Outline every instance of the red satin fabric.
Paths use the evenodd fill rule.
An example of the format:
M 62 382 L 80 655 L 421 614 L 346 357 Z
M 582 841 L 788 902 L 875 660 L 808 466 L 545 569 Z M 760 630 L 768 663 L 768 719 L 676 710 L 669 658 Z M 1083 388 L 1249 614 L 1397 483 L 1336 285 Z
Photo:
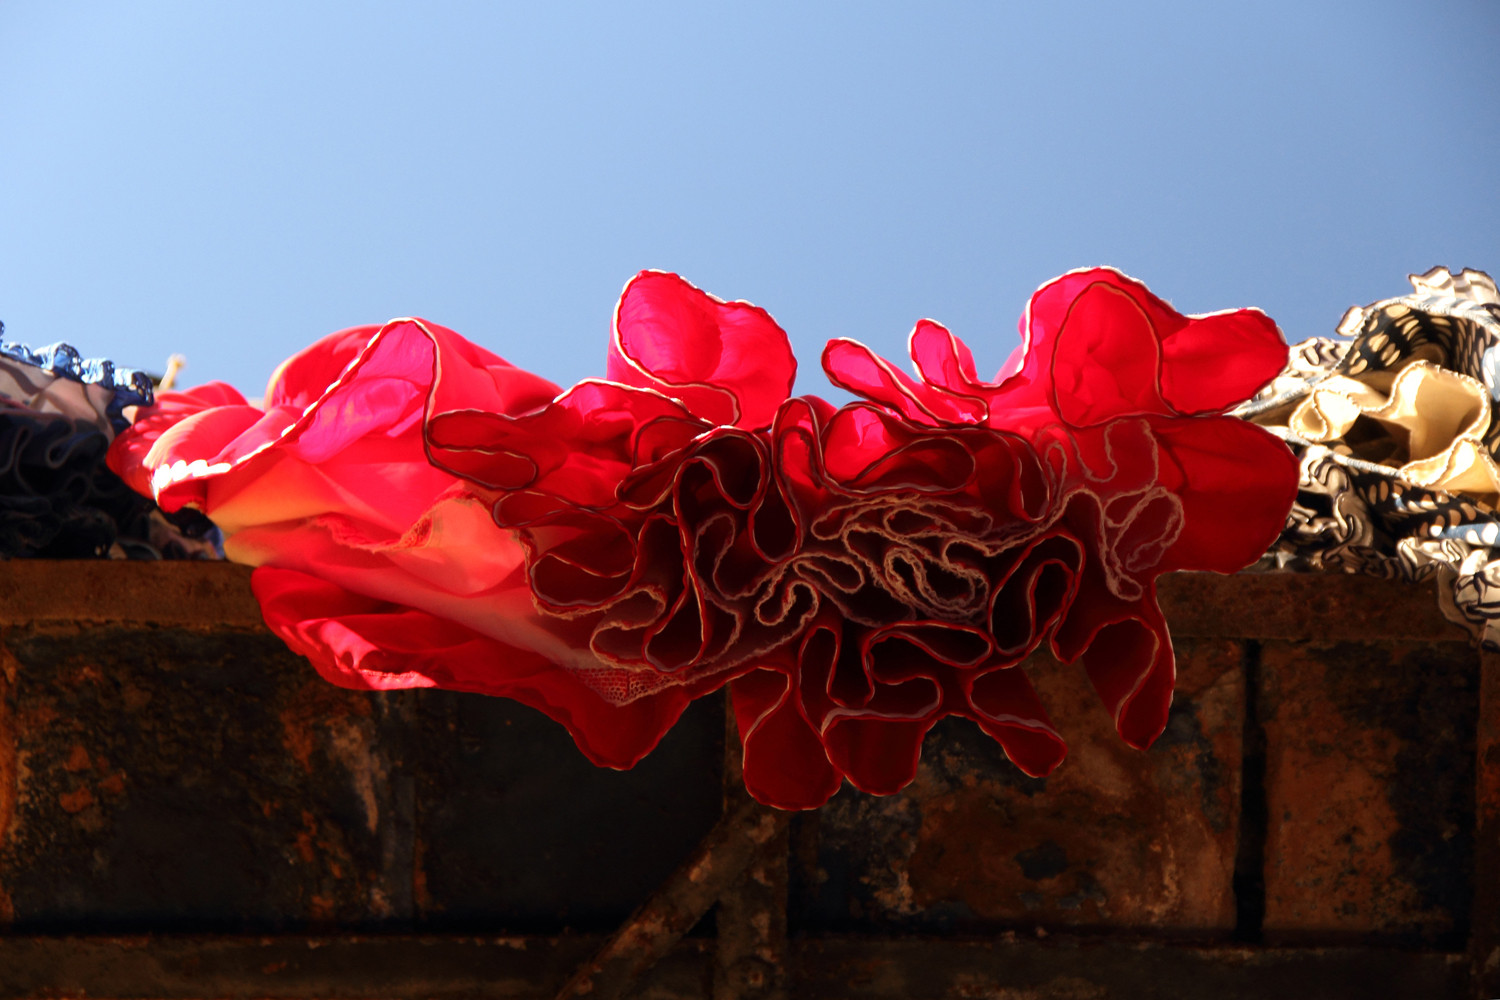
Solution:
M 334 683 L 371 688 L 435 686 L 514 697 L 560 721 L 595 763 L 626 768 L 651 749 L 691 700 L 728 684 L 745 751 L 745 784 L 758 799 L 787 809 L 819 806 L 846 780 L 869 792 L 894 793 L 914 777 L 923 736 L 944 715 L 970 717 L 1029 775 L 1050 772 L 1066 749 L 1020 664 L 1045 643 L 1064 661 L 1080 660 L 1127 742 L 1144 748 L 1164 729 L 1174 676 L 1170 638 L 1155 599 L 1155 576 L 1173 569 L 1237 570 L 1255 559 L 1278 533 L 1296 490 L 1296 463 L 1267 433 L 1222 414 L 1280 371 L 1287 350 L 1273 323 L 1252 309 L 1186 318 L 1123 274 L 1098 268 L 1066 274 L 1037 291 L 1022 322 L 1023 348 L 993 382 L 979 379 L 968 347 L 936 323 L 920 322 L 910 338 L 915 378 L 853 341 L 831 341 L 822 358 L 830 379 L 862 398 L 841 408 L 815 397 L 788 398 L 796 366 L 785 334 L 761 308 L 717 299 L 669 273 L 644 272 L 627 285 L 616 311 L 606 373 L 563 392 L 438 326 L 412 319 L 330 336 L 283 365 L 259 409 L 222 385 L 166 395 L 114 444 L 111 467 L 168 508 L 196 505 L 225 529 L 229 556 L 260 566 L 253 581 L 269 625 Z

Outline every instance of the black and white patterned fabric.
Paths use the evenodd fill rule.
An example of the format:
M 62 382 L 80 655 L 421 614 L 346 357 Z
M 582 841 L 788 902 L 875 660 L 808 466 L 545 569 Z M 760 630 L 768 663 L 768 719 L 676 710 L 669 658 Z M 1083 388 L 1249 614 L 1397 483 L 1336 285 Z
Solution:
M 1237 412 L 1284 438 L 1302 462 L 1300 492 L 1283 533 L 1262 564 L 1268 568 L 1356 572 L 1414 582 L 1436 578 L 1444 612 L 1489 648 L 1500 649 L 1500 425 L 1495 406 L 1500 400 L 1500 291 L 1485 272 L 1437 269 L 1411 277 L 1414 293 L 1349 310 L 1338 327 L 1339 338 L 1315 338 L 1294 346 L 1284 373 Z

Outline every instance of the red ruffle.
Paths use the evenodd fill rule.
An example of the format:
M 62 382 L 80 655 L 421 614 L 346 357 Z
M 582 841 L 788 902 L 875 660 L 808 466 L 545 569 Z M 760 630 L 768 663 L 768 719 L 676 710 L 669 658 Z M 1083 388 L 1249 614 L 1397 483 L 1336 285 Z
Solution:
M 1155 598 L 1155 576 L 1172 569 L 1234 570 L 1254 560 L 1277 534 L 1296 489 L 1295 461 L 1270 435 L 1222 414 L 1280 370 L 1286 349 L 1271 321 L 1250 310 L 1184 318 L 1134 280 L 1100 268 L 1063 275 L 1037 292 L 1023 321 L 1024 348 L 994 382 L 979 379 L 968 347 L 936 323 L 920 322 L 910 338 L 915 379 L 851 340 L 830 342 L 822 360 L 832 381 L 864 398 L 839 408 L 815 397 L 788 398 L 796 367 L 786 336 L 763 309 L 712 297 L 674 275 L 645 271 L 627 285 L 616 311 L 605 380 L 588 380 L 562 393 L 440 327 L 412 319 L 333 335 L 287 362 L 258 408 L 223 386 L 166 395 L 114 444 L 111 466 L 169 508 L 193 504 L 225 528 L 230 556 L 259 565 L 254 584 L 271 627 L 336 683 L 364 687 L 438 686 L 513 697 L 558 719 L 595 762 L 626 767 L 650 750 L 690 700 L 728 684 L 744 747 L 745 783 L 757 799 L 790 809 L 821 805 L 845 779 L 867 792 L 894 793 L 915 776 L 923 735 L 946 714 L 972 718 L 1029 775 L 1048 773 L 1065 748 L 1021 663 L 1045 642 L 1064 661 L 1080 659 L 1127 742 L 1146 747 L 1164 728 L 1174 676 L 1170 640 Z
M 710 689 L 678 686 L 624 706 L 602 702 L 584 680 L 594 663 L 578 645 L 572 623 L 538 613 L 528 585 L 525 553 L 512 534 L 495 527 L 488 500 L 427 460 L 424 430 L 429 413 L 467 406 L 491 416 L 530 411 L 554 398 L 558 387 L 507 363 L 443 327 L 420 320 L 398 320 L 379 328 L 365 327 L 334 333 L 289 360 L 271 380 L 263 407 L 251 406 L 234 389 L 218 384 L 161 396 L 114 444 L 108 462 L 129 482 L 172 511 L 188 504 L 204 511 L 225 531 L 228 556 L 258 567 L 252 583 L 269 627 L 336 685 L 367 689 L 437 686 L 509 697 L 537 708 L 568 727 L 583 752 L 600 765 L 628 768 L 653 748 L 691 699 Z
M 969 351 L 943 327 L 925 320 L 911 334 L 911 352 L 920 379 L 909 379 L 853 341 L 833 341 L 823 357 L 831 380 L 912 422 L 953 432 L 975 425 L 1010 431 L 1031 441 L 1057 476 L 1056 529 L 1080 546 L 1067 601 L 1052 636 L 1053 651 L 1066 662 L 1082 657 L 1089 676 L 1127 743 L 1144 749 L 1160 734 L 1166 722 L 1175 672 L 1169 635 L 1155 598 L 1155 578 L 1165 571 L 1188 569 L 1230 573 L 1252 563 L 1278 535 L 1296 493 L 1297 470 L 1292 453 L 1273 437 L 1222 412 L 1251 395 L 1282 369 L 1287 349 L 1276 326 L 1261 312 L 1245 309 L 1194 317 L 1179 314 L 1141 284 L 1111 269 L 1098 268 L 1066 273 L 1035 293 L 1022 320 L 1023 346 L 992 383 L 978 380 Z

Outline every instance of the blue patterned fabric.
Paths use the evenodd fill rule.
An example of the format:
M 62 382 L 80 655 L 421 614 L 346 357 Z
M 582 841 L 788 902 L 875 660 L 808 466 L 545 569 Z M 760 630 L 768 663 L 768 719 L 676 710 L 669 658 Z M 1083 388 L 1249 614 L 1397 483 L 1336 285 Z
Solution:
M 4 325 L 0 322 L 0 373 L 9 374 L 9 378 L 0 377 L 0 395 L 20 405 L 33 407 L 36 396 L 48 392 L 52 380 L 63 379 L 87 389 L 72 396 L 90 400 L 89 410 L 98 410 L 97 401 L 103 400 L 102 414 L 108 421 L 113 432 L 123 430 L 130 422 L 122 415 L 125 407 L 150 405 L 154 399 L 152 381 L 148 375 L 138 370 L 118 367 L 108 359 L 86 359 L 73 347 L 65 343 L 57 343 L 38 349 L 4 341 Z M 67 415 L 86 419 L 88 414 L 79 410 Z
M 131 491 L 104 463 L 112 439 L 129 424 L 123 412 L 127 407 L 150 405 L 154 400 L 152 381 L 144 372 L 114 366 L 109 360 L 83 358 L 74 348 L 61 342 L 38 350 L 4 341 L 0 323 L 0 559 L 20 557 L 75 558 L 220 558 L 223 550 L 215 528 L 197 512 L 166 516 L 152 501 Z

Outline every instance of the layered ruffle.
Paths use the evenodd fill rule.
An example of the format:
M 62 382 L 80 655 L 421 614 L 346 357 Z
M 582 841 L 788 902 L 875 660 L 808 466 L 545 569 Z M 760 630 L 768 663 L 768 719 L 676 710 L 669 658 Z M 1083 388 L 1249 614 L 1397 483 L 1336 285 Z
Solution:
M 744 748 L 745 784 L 758 799 L 790 809 L 820 805 L 846 780 L 867 791 L 893 793 L 914 777 L 923 736 L 944 715 L 970 717 L 1028 774 L 1045 774 L 1063 758 L 1064 741 L 1024 672 L 1027 656 L 1045 646 L 1063 661 L 1080 660 L 1127 742 L 1146 747 L 1164 728 L 1174 676 L 1170 638 L 1155 599 L 1155 577 L 1176 568 L 1231 572 L 1256 559 L 1281 528 L 1297 487 L 1294 458 L 1272 435 L 1223 414 L 1282 369 L 1286 349 L 1272 322 L 1253 310 L 1184 317 L 1133 280 L 1105 268 L 1069 273 L 1038 290 L 1023 320 L 1024 347 L 994 381 L 978 377 L 969 349 L 940 325 L 923 320 L 910 339 L 915 379 L 854 341 L 833 341 L 822 358 L 831 380 L 862 398 L 839 408 L 817 397 L 789 397 L 797 366 L 784 331 L 758 306 L 716 299 L 673 274 L 645 271 L 627 285 L 616 308 L 606 374 L 561 391 L 434 324 L 412 319 L 336 333 L 286 363 L 257 407 L 224 385 L 167 394 L 114 444 L 111 466 L 167 509 L 198 508 L 224 529 L 229 557 L 258 566 L 253 582 L 271 627 L 335 683 L 370 688 L 437 686 L 513 697 L 556 718 L 595 763 L 626 768 L 650 750 L 691 700 L 728 685 Z

